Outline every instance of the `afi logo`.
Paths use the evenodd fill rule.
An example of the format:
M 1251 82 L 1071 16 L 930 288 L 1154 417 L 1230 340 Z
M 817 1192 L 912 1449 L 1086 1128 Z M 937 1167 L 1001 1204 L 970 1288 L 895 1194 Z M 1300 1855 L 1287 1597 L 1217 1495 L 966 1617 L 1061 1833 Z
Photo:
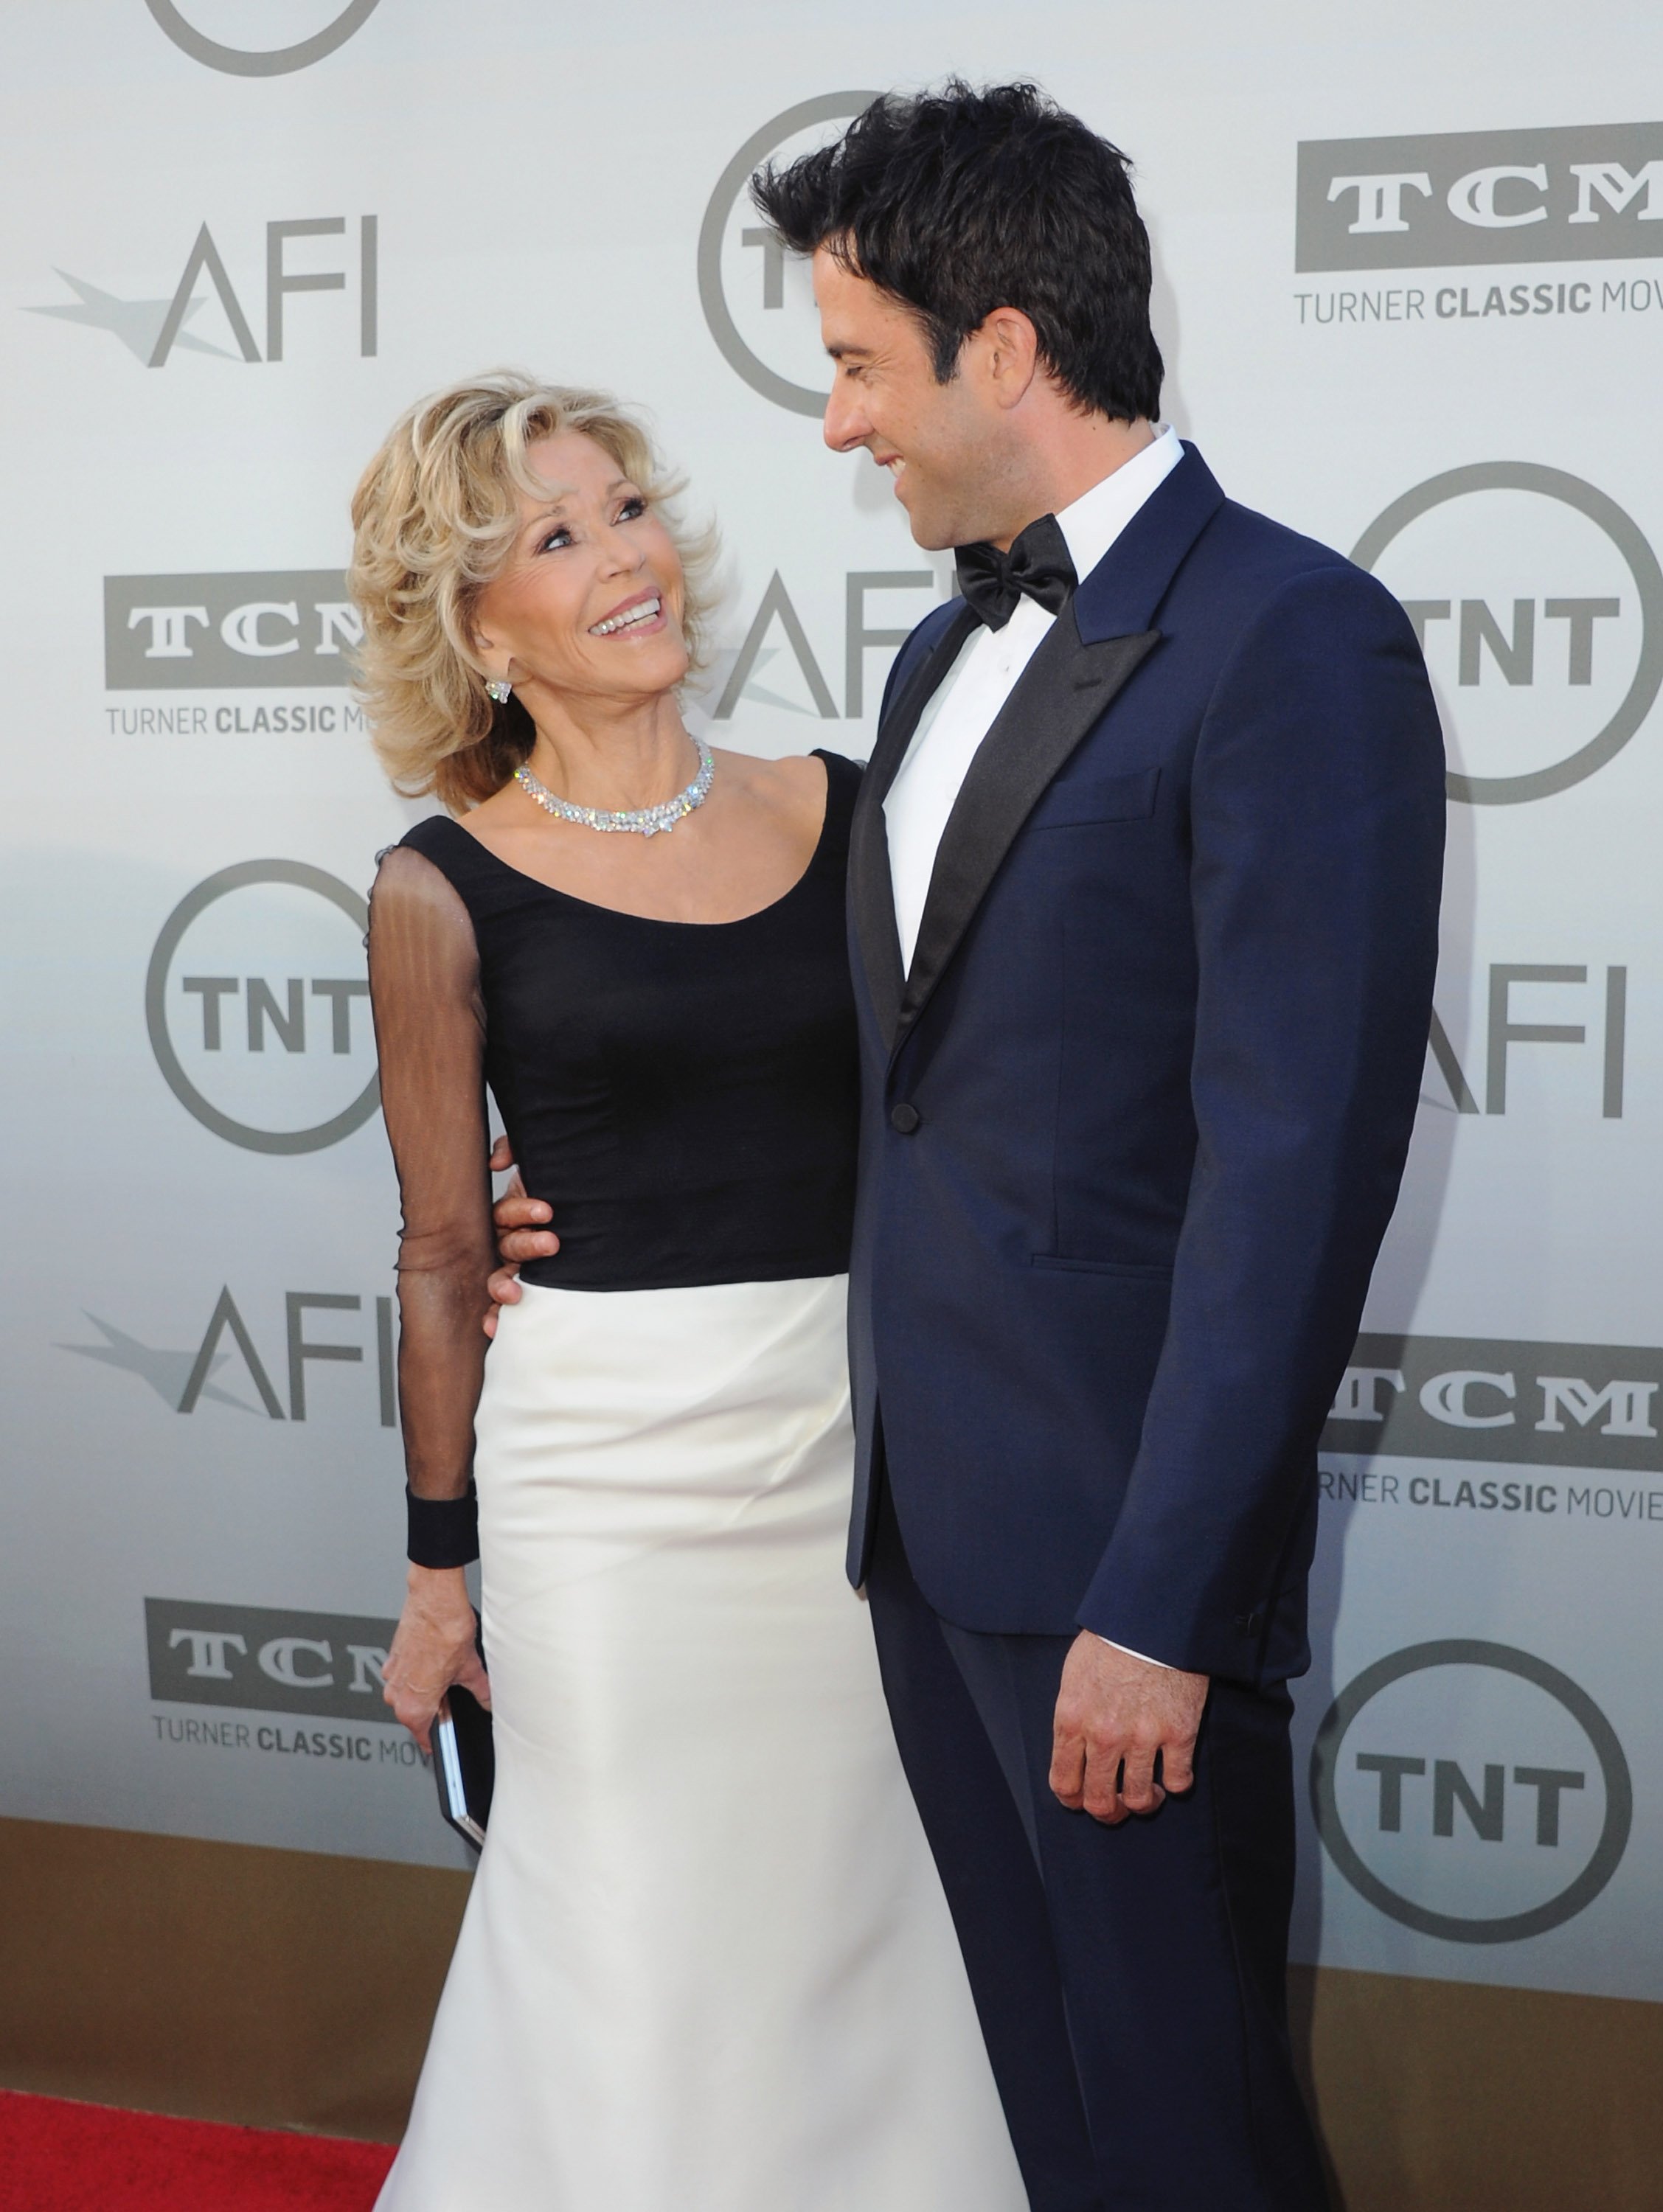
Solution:
M 269 1419 L 303 1423 L 308 1419 L 308 1368 L 314 1364 L 346 1364 L 372 1376 L 373 1398 L 355 1383 L 360 1406 L 375 1405 L 381 1427 L 394 1427 L 397 1421 L 393 1299 L 382 1294 L 368 1302 L 356 1292 L 291 1290 L 283 1292 L 282 1358 L 264 1355 L 228 1285 L 220 1293 L 195 1347 L 152 1347 L 90 1312 L 86 1316 L 105 1341 L 96 1345 L 61 1345 L 58 1347 L 138 1376 L 180 1415 L 192 1415 L 204 1400 L 251 1413 L 259 1410 L 230 1385 L 252 1390 Z M 373 1309 L 373 1349 L 362 1322 L 325 1322 L 332 1334 L 322 1340 L 308 1333 L 311 1316 L 320 1313 L 362 1315 Z M 222 1372 L 235 1361 L 241 1374 Z M 287 1383 L 281 1397 L 274 1376 Z
M 289 334 L 289 301 L 297 294 L 326 292 L 354 295 L 344 319 L 336 310 L 324 325 L 306 318 L 308 350 L 315 350 L 315 331 L 323 329 L 332 349 L 344 337 L 365 358 L 377 352 L 379 284 L 378 217 L 365 214 L 355 219 L 353 244 L 348 247 L 349 220 L 344 215 L 275 220 L 265 224 L 262 276 L 245 275 L 240 293 L 209 223 L 201 224 L 171 291 L 166 298 L 129 299 L 110 294 L 61 270 L 57 273 L 77 296 L 76 304 L 44 305 L 27 311 L 107 330 L 150 368 L 165 367 L 177 349 L 253 362 L 283 361 Z M 190 327 L 211 294 L 218 304 L 220 325 L 232 346 L 210 342 Z M 317 266 L 318 250 L 302 241 L 338 238 L 344 242 Z M 264 352 L 254 334 L 253 318 L 263 319 Z
M 1338 1872 L 1374 1908 L 1422 1934 L 1464 1943 L 1512 1943 L 1541 1934 L 1584 1911 L 1610 1881 L 1625 1850 L 1632 1819 L 1632 1785 L 1624 1754 L 1607 1717 L 1579 1684 L 1531 1652 L 1469 1638 L 1419 1644 L 1368 1666 L 1337 1698 L 1318 1731 L 1311 1762 L 1312 1804 L 1321 1839 Z
M 1663 124 L 1638 124 L 1304 143 L 1299 148 L 1296 267 L 1301 271 L 1616 258 L 1663 254 Z
M 1491 963 L 1488 969 L 1488 1000 L 1481 1079 L 1477 1066 L 1471 1081 L 1446 1026 L 1435 1009 L 1428 1048 L 1457 1112 L 1503 1116 L 1508 1110 L 1510 1071 L 1520 1048 L 1547 1045 L 1593 1050 L 1594 1065 L 1577 1086 L 1591 1111 L 1595 1082 L 1599 1082 L 1601 1116 L 1610 1121 L 1623 1117 L 1627 1033 L 1628 968 L 1624 963 L 1605 966 L 1601 991 L 1596 969 L 1590 999 L 1590 969 L 1585 963 Z M 1540 1099 L 1544 1087 L 1538 1081 L 1527 1083 L 1527 1099 Z M 1581 1020 L 1543 1020 L 1543 1014 L 1580 1013 Z M 1526 1078 L 1540 1077 L 1539 1065 L 1525 1062 Z M 1569 1005 L 1562 994 L 1569 988 L 1577 994 Z M 1482 1079 L 1482 1109 L 1476 1085 Z M 1474 1055 L 1463 1045 L 1471 1066 Z
M 929 607 L 891 595 L 940 591 L 940 581 L 934 569 L 905 571 L 854 571 L 844 574 L 841 606 L 841 653 L 837 659 L 818 657 L 801 615 L 779 571 L 775 571 L 759 598 L 736 653 L 719 660 L 716 673 L 722 684 L 711 713 L 716 721 L 730 719 L 743 701 L 791 713 L 813 714 L 823 719 L 862 719 L 866 711 L 868 653 L 874 648 L 893 653 Z M 840 678 L 841 705 L 834 694 L 832 680 Z M 892 611 L 899 622 L 871 619 Z

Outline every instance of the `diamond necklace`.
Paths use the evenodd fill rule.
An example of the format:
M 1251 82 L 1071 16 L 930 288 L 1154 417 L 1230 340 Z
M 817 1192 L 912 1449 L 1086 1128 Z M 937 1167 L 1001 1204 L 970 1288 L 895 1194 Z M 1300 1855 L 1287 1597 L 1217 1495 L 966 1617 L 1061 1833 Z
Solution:
M 578 806 L 551 792 L 523 764 L 515 771 L 515 781 L 551 816 L 604 833 L 637 833 L 648 838 L 668 832 L 706 801 L 711 785 L 715 766 L 713 753 L 702 739 L 692 738 L 700 761 L 697 775 L 680 793 L 667 801 L 643 809 L 609 811 Z

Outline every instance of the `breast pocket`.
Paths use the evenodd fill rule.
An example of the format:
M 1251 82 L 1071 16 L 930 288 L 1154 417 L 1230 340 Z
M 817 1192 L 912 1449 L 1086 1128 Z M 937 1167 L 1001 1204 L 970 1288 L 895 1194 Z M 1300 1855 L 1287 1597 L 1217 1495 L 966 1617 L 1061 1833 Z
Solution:
M 1033 831 L 1146 819 L 1154 814 L 1161 771 L 1154 768 L 1142 771 L 1064 782 L 1052 786 L 1029 818 L 1028 828 Z

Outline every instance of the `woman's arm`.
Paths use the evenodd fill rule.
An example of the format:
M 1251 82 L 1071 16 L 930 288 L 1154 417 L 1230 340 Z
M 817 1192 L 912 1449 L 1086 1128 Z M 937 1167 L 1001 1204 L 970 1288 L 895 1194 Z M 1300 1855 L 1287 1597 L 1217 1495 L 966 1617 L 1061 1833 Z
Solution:
M 443 874 L 418 852 L 398 847 L 385 856 L 373 892 L 368 948 L 383 1111 L 399 1177 L 403 1218 L 398 1272 L 400 1322 L 399 1386 L 408 1482 L 417 1496 L 441 1500 L 464 1497 L 472 1476 L 473 1425 L 486 1350 L 478 1323 L 494 1260 L 486 1158 L 483 1013 L 477 945 L 467 909 Z M 411 1565 L 405 1607 L 384 1672 L 385 1697 L 427 1750 L 430 1720 L 447 1687 L 460 1680 L 488 1705 L 489 1692 L 474 1646 L 475 1620 L 462 1569 Z

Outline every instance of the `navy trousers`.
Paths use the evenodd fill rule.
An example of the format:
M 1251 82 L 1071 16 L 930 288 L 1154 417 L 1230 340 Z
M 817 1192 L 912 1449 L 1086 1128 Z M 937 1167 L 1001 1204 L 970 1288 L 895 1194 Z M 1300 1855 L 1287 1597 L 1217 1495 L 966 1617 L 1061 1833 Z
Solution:
M 867 1588 L 882 1674 L 904 1764 L 941 1872 L 1033 2212 L 1326 2212 L 1329 2203 L 1313 2130 L 1290 2062 L 1285 2001 L 1286 1951 L 1294 1858 L 1288 1694 L 1214 1683 L 1197 1747 L 1196 1787 L 1150 1817 L 1112 1829 L 1059 1805 L 1048 1787 L 1054 1704 L 1070 1638 L 969 1632 L 938 1617 L 913 1582 L 892 1504 L 885 1495 Z

